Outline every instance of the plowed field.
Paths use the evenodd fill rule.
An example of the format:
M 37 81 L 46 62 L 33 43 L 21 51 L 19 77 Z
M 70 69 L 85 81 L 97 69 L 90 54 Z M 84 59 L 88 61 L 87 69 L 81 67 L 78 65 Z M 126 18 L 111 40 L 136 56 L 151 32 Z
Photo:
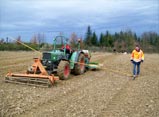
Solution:
M 107 53 L 93 53 L 91 60 L 104 64 L 103 65 L 102 69 L 98 71 L 88 71 L 82 75 L 76 76 L 72 74 L 70 79 L 63 81 L 57 81 L 56 85 L 50 88 L 44 88 L 31 86 L 6 83 L 4 81 L 5 74 L 9 71 L 16 72 L 24 72 L 33 61 L 32 57 L 33 58 L 39 56 L 33 52 L 7 52 L 3 51 L 5 52 L 0 52 L 0 116 L 3 117 L 13 116 L 24 117 L 90 117 L 159 117 L 159 54 L 145 54 L 145 60 L 143 64 L 141 64 L 141 73 L 139 77 L 135 80 L 131 80 L 132 65 L 130 62 L 130 55 Z

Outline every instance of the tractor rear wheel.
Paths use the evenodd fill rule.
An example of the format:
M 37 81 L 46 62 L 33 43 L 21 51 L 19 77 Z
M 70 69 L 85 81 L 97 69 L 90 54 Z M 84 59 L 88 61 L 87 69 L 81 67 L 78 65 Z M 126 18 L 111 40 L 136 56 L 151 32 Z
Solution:
M 77 75 L 83 74 L 85 71 L 85 58 L 84 54 L 80 54 L 78 58 L 78 63 L 75 64 L 74 73 Z
M 61 80 L 65 80 L 69 78 L 70 74 L 70 66 L 68 61 L 60 61 L 59 65 L 58 66 L 57 73 L 60 79 Z

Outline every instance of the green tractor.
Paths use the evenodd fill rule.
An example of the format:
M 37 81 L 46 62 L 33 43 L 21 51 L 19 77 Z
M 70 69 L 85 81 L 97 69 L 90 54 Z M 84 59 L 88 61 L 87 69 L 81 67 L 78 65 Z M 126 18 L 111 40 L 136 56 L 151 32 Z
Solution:
M 56 36 L 54 40 L 53 46 L 53 50 L 48 52 L 43 52 L 43 54 L 41 62 L 44 67 L 45 67 L 46 71 L 50 74 L 52 74 L 56 72 L 59 77 L 61 80 L 65 80 L 69 78 L 71 72 L 72 73 L 76 75 L 79 75 L 84 73 L 89 66 L 88 66 L 91 56 L 88 50 L 81 50 L 80 47 L 80 39 L 78 42 L 78 49 L 76 50 L 72 50 L 68 44 L 68 39 L 66 37 L 62 36 Z M 59 49 L 57 48 L 60 47 Z M 59 43 L 60 41 L 60 45 Z

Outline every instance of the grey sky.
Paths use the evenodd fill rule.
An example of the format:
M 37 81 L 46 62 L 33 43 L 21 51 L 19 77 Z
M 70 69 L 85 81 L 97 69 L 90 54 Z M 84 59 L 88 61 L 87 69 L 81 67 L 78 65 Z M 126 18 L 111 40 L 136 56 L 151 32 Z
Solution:
M 44 32 L 49 39 L 51 35 L 56 35 L 56 33 L 62 32 L 67 35 L 69 35 L 73 32 L 76 32 L 79 36 L 83 36 L 84 32 L 85 32 L 88 25 L 92 26 L 92 30 L 98 32 L 96 33 L 104 32 L 108 30 L 113 33 L 113 32 L 122 30 L 131 29 L 137 33 L 140 34 L 145 31 L 154 31 L 159 33 L 159 0 L 0 0 L 0 38 L 4 38 L 7 36 L 11 36 L 15 37 L 19 35 L 27 39 L 31 38 L 33 34 L 40 32 Z

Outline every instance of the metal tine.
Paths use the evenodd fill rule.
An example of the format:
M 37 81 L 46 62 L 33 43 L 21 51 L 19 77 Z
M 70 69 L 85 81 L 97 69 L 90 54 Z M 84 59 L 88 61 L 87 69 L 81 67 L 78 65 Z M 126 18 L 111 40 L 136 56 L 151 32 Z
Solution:
M 31 80 L 28 78 L 23 78 L 23 80 L 18 78 L 19 79 L 15 78 L 15 79 L 10 77 L 9 79 L 8 76 L 5 80 L 5 82 L 13 83 L 18 84 L 24 84 L 22 85 L 26 84 L 24 85 L 28 84 L 26 85 L 31 86 L 45 87 L 51 87 L 51 84 L 49 80 L 45 80 L 45 82 L 43 81 L 38 80 L 34 79 L 33 81 L 33 79 Z

